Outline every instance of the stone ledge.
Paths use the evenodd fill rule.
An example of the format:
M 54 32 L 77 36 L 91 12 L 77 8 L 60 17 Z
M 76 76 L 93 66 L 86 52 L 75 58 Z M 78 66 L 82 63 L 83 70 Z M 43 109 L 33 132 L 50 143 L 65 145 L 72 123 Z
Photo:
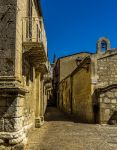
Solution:
M 13 77 L 1 77 L 0 75 L 0 93 L 3 93 L 3 91 L 8 92 L 6 91 L 11 91 L 18 92 L 22 94 L 28 93 L 29 91 L 27 88 L 22 85 L 22 84 L 17 78 Z
M 26 95 L 24 94 L 29 92 L 25 89 L 21 87 L 0 87 L 0 95 L 5 93 L 6 94 L 11 94 L 9 93 L 15 94 L 19 94 L 19 93 L 23 95 Z

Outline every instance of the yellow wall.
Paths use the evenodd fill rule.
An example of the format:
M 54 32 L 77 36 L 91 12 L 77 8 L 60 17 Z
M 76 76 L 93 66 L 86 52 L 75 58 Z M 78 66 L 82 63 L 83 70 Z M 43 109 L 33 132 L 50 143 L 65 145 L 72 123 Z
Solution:
M 60 69 L 60 82 L 74 71 L 77 67 L 76 59 L 79 57 L 82 58 L 84 58 L 90 54 L 86 53 L 79 53 L 77 54 L 76 54 L 66 57 L 61 58 L 60 61 L 60 67 L 59 65 Z
M 36 102 L 37 97 L 36 99 L 37 94 L 35 93 L 39 92 L 39 94 L 43 94 L 44 93 L 38 90 L 40 89 L 37 89 L 36 85 L 38 81 L 36 79 L 36 72 L 34 66 L 31 66 L 31 65 L 28 59 L 22 57 L 24 56 L 22 55 L 24 50 L 23 47 L 23 42 L 25 42 L 23 37 L 26 35 L 26 29 L 25 24 L 26 26 L 25 18 L 28 17 L 28 9 L 27 11 L 28 5 L 28 0 L 17 0 L 17 9 L 16 26 L 16 41 L 15 64 L 15 74 L 16 78 L 20 80 L 23 87 L 28 90 L 28 92 L 25 97 L 24 106 L 24 126 L 27 125 L 34 123 L 35 120 Z M 38 22 L 39 20 L 38 12 L 37 8 L 34 3 L 34 0 L 32 0 L 32 19 L 33 17 L 36 18 Z M 29 77 L 28 85 L 26 82 L 26 78 L 27 74 Z M 43 96 L 41 95 L 39 100 L 41 101 L 44 99 L 40 98 Z M 43 108 L 39 106 L 39 109 L 41 109 Z M 37 32 L 36 29 L 35 32 Z M 39 105 L 41 105 L 40 103 Z
M 72 104 L 73 114 L 77 116 L 79 120 L 80 120 L 84 122 L 93 122 L 93 113 L 92 106 L 91 89 L 91 70 L 89 66 L 89 70 L 87 70 L 84 68 L 81 69 L 74 74 L 73 73 L 72 82 Z
M 71 113 L 71 78 L 69 77 L 65 79 L 60 85 L 60 101 L 59 106 L 64 112 Z
M 65 112 L 69 114 L 71 114 L 75 116 L 79 121 L 84 122 L 94 122 L 93 111 L 92 101 L 91 92 L 91 68 L 89 64 L 87 68 L 84 64 L 83 67 L 85 68 L 80 68 L 78 71 L 78 68 L 69 76 L 62 81 L 59 86 L 60 90 L 59 107 L 61 109 Z
M 22 57 L 23 49 L 22 45 L 23 41 L 23 38 L 26 33 L 26 28 L 23 27 L 25 27 L 24 24 L 26 25 L 26 21 L 25 19 L 27 16 L 28 0 L 17 0 L 17 9 L 16 24 L 16 52 L 15 56 L 16 54 L 15 59 L 16 57 L 15 62 L 15 76 L 21 80 L 22 80 Z M 38 13 L 34 4 L 34 0 L 31 1 L 33 2 L 32 9 L 32 17 L 40 18 L 38 16 Z

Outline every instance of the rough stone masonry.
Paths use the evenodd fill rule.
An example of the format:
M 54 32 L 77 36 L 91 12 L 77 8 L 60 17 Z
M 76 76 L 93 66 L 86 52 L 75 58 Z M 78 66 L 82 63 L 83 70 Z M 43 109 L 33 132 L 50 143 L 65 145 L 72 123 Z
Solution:
M 25 143 L 27 138 L 26 139 L 27 131 L 32 127 L 40 127 L 44 122 L 44 115 L 47 102 L 46 90 L 47 90 L 45 81 L 46 79 L 45 75 L 47 76 L 49 72 L 48 68 L 50 64 L 48 60 L 47 51 L 47 44 L 45 31 L 44 26 L 43 18 L 40 6 L 40 1 L 36 0 L 0 0 L 0 148 L 4 145 L 5 149 L 10 148 L 21 143 Z

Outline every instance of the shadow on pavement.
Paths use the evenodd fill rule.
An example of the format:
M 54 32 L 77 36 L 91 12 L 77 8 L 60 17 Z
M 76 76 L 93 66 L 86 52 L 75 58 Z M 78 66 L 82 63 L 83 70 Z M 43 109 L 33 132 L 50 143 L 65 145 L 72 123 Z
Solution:
M 78 121 L 77 120 L 72 118 L 59 110 L 55 107 L 47 107 L 45 115 L 45 121 L 66 121 L 78 123 Z

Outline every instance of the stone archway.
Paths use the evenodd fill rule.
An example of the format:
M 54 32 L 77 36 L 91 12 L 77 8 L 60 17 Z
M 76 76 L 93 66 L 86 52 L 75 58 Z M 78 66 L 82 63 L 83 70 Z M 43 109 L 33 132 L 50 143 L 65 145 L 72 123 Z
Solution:
M 99 39 L 97 43 L 97 53 L 102 53 L 107 51 L 110 50 L 110 42 L 108 38 L 104 37 L 103 37 Z M 103 51 L 103 48 L 105 48 L 105 51 Z

